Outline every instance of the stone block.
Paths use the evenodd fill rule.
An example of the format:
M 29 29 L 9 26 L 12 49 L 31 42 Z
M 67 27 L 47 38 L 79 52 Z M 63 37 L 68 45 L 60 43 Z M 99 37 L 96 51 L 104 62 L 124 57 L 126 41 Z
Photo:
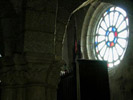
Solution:
M 45 87 L 39 86 L 30 86 L 26 88 L 26 98 L 24 99 L 29 100 L 45 100 L 43 99 L 47 100 L 44 98 L 46 98 L 45 93 Z
M 24 47 L 24 51 L 35 52 L 48 53 L 52 53 L 53 55 L 54 49 L 54 35 L 52 34 L 40 32 L 36 32 L 28 31 L 25 33 Z
M 54 32 L 55 26 L 55 14 L 46 12 L 39 12 L 31 10 L 27 10 L 26 13 L 26 19 L 25 26 L 26 30 L 33 30 L 47 32 Z

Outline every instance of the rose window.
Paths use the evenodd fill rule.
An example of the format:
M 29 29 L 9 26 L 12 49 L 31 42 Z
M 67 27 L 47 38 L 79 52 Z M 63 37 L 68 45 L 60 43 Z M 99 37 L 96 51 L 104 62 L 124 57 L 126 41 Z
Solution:
M 118 65 L 123 58 L 127 47 L 129 35 L 129 27 L 128 18 L 126 13 L 122 8 L 116 7 L 111 7 L 104 12 L 102 16 L 98 22 L 96 29 L 94 41 L 95 43 L 95 54 L 96 58 L 100 60 L 104 60 L 108 62 L 108 67 L 112 67 Z

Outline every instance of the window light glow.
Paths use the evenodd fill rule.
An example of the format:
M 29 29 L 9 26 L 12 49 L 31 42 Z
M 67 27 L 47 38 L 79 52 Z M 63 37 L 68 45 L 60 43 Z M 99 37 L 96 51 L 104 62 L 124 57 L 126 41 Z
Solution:
M 100 19 L 100 20 L 97 25 L 95 39 L 95 45 L 96 57 L 100 60 L 104 60 L 108 62 L 108 67 L 112 67 L 118 65 L 123 58 L 127 47 L 129 34 L 129 23 L 128 18 L 126 13 L 122 8 L 118 7 L 112 7 L 108 9 L 107 10 L 102 16 Z
M 103 36 L 98 36 L 98 42 L 100 42 L 104 40 L 106 38 Z
M 104 30 L 108 30 L 107 29 L 106 25 L 104 21 L 101 22 L 101 26 Z
M 105 18 L 105 22 L 108 27 L 109 27 L 109 15 L 106 15 Z
M 119 28 L 118 26 L 118 32 L 119 32 L 126 28 L 127 26 L 125 20 L 120 26 Z
M 99 28 L 99 34 L 101 35 L 105 35 L 106 31 L 101 28 Z
M 109 9 L 111 10 L 109 11 L 113 11 L 115 8 L 115 7 L 113 7 Z
M 110 15 L 110 25 L 113 25 L 113 18 L 114 12 L 111 12 Z
M 119 25 L 120 27 L 120 25 L 123 21 L 124 17 L 121 15 L 120 15 L 116 23 L 116 27 L 117 29 Z
M 123 31 L 118 34 L 119 39 L 120 38 L 127 38 L 128 34 L 128 31 L 126 30 Z
M 115 12 L 114 16 L 113 20 L 114 18 L 113 25 L 115 25 L 119 16 L 119 13 L 117 12 Z
M 126 17 L 127 15 L 125 11 L 121 8 L 120 7 L 116 7 L 115 10 L 116 10 L 122 14 Z
M 102 57 L 103 57 L 107 47 L 105 44 L 104 47 L 101 49 L 100 54 Z

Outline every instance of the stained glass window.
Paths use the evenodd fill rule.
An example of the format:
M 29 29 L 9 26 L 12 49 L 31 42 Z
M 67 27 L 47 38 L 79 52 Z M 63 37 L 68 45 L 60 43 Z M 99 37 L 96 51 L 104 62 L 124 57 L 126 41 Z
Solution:
M 100 60 L 104 60 L 108 62 L 108 67 L 112 67 L 118 65 L 123 58 L 124 55 L 127 47 L 129 35 L 129 26 L 127 14 L 122 8 L 118 7 L 112 7 L 106 10 L 102 16 L 99 21 L 97 25 L 96 31 L 95 34 L 95 51 L 96 57 Z

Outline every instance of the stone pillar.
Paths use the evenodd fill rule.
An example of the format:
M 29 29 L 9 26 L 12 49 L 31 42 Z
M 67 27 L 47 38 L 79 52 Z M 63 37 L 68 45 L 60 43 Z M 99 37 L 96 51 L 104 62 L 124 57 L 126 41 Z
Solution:
M 39 0 L 35 1 L 27 0 L 27 4 L 25 24 L 25 30 L 24 47 L 24 51 L 26 54 L 27 65 L 27 69 L 25 89 L 25 100 L 56 100 L 57 85 L 58 85 L 60 71 L 60 63 L 62 62 L 55 60 L 55 41 L 56 27 L 57 7 L 57 0 L 49 0 L 51 1 Z M 57 63 L 60 62 L 59 64 Z
M 46 57 L 45 59 L 46 55 L 42 53 L 33 54 L 31 53 L 29 54 L 27 54 L 26 57 L 28 64 L 27 76 L 26 74 L 27 81 L 25 85 L 26 91 L 26 98 L 24 99 L 29 100 L 56 100 L 58 81 L 59 83 L 60 68 L 63 63 L 63 62 L 51 60 L 50 59 L 47 55 L 47 59 Z
M 57 88 L 59 80 L 60 71 L 60 67 L 64 64 L 63 63 L 61 59 L 61 55 L 62 43 L 61 45 L 63 34 L 63 30 L 61 26 L 65 27 L 65 24 L 58 24 L 58 31 L 56 26 L 57 22 L 57 14 L 58 4 L 57 0 L 52 0 L 48 1 L 44 0 L 27 0 L 25 7 L 25 15 L 23 15 L 25 19 L 24 22 L 25 30 L 23 31 L 24 33 L 24 50 L 19 50 L 23 47 L 19 46 L 19 44 L 23 45 L 23 43 L 15 43 L 15 46 L 14 43 L 15 41 L 19 40 L 19 35 L 18 37 L 16 33 L 13 33 L 18 29 L 12 29 L 12 25 L 14 21 L 15 21 L 16 24 L 16 20 L 14 19 L 2 19 L 2 23 L 6 34 L 5 38 L 10 40 L 10 41 L 5 41 L 4 42 L 5 50 L 7 56 L 9 56 L 1 59 L 3 59 L 2 63 L 2 67 L 0 79 L 2 80 L 2 95 L 1 100 L 56 100 L 57 98 Z M 6 32 L 6 28 L 7 28 L 10 27 L 10 31 Z M 9 26 L 7 22 L 6 24 L 6 20 L 11 24 Z M 22 54 L 13 54 L 17 52 Z M 26 53 L 23 56 L 22 52 Z M 56 34 L 57 30 L 59 34 Z M 12 20 L 13 22 L 9 21 Z M 57 55 L 58 57 L 55 56 Z
M 24 91 L 25 93 L 24 89 L 25 79 L 24 77 L 26 72 L 25 69 L 26 65 L 26 61 L 24 60 L 24 56 L 20 54 L 16 54 L 12 57 L 9 58 L 11 59 L 7 59 L 7 57 L 0 59 L 2 63 L 0 64 L 2 65 L 0 73 L 1 87 L 1 100 L 24 100 Z
M 0 78 L 2 82 L 1 83 L 1 100 L 56 100 L 58 83 L 60 78 L 59 79 L 60 72 L 60 68 L 63 64 L 63 62 L 59 61 L 51 60 L 51 58 L 47 58 L 49 57 L 48 54 L 46 58 L 46 55 L 42 53 L 33 54 L 35 53 L 30 53 L 25 55 L 15 54 L 13 58 L 13 62 L 11 63 L 10 64 L 8 60 L 4 60 L 3 58 L 2 65 L 3 66 L 1 71 L 1 73 L 0 71 L 1 76 Z M 26 61 L 25 59 L 26 57 Z

